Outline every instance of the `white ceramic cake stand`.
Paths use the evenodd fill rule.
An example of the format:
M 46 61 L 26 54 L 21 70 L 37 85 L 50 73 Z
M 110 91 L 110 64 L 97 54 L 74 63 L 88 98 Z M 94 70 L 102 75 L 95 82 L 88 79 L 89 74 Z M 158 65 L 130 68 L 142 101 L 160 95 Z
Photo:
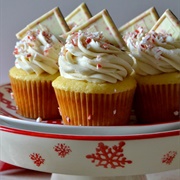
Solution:
M 52 174 L 51 179 L 52 180 L 147 180 L 146 176 L 144 175 L 128 176 L 124 176 L 108 177 L 98 177 L 84 176 L 80 176 L 66 175 L 56 174 Z
M 180 150 L 180 130 L 176 130 L 154 133 L 128 135 L 112 136 L 89 136 L 75 135 L 53 134 L 29 131 L 0 126 L 0 148 L 1 152 L 0 156 L 0 160 L 13 165 L 25 168 L 39 171 L 52 173 L 51 180 L 102 180 L 117 180 L 115 179 L 124 180 L 145 180 L 146 178 L 145 174 L 153 173 L 177 169 L 179 168 Z
M 1 98 L 0 115 L 0 160 L 13 165 L 37 171 L 52 173 L 51 180 L 137 180 L 146 180 L 146 174 L 161 172 L 170 170 L 179 169 L 180 149 L 180 124 L 176 122 L 175 123 L 135 127 L 124 127 L 125 129 L 115 127 L 114 129 L 111 127 L 96 128 L 72 127 L 66 127 L 59 124 L 54 125 L 41 123 L 31 122 L 24 120 L 12 119 L 16 117 L 15 108 L 13 102 L 10 98 L 10 85 L 4 85 L 0 87 Z

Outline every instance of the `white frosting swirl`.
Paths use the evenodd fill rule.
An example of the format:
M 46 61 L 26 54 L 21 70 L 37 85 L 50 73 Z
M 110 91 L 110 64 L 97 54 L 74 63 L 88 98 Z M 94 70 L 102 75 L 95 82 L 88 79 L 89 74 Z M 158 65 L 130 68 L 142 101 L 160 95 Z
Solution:
M 131 57 L 125 52 L 106 41 L 102 33 L 96 32 L 91 33 L 89 32 L 83 32 L 79 31 L 72 34 L 67 37 L 65 46 L 61 50 L 59 58 L 59 63 L 61 76 L 72 79 L 80 80 L 84 80 L 90 82 L 100 83 L 105 82 L 116 83 L 118 80 L 121 81 L 126 77 L 131 74 L 133 61 Z
M 172 36 L 168 34 L 157 33 L 153 31 L 152 31 L 148 33 L 144 33 L 143 29 L 141 28 L 140 28 L 135 31 L 134 32 L 129 34 L 129 36 L 126 40 L 127 45 L 130 50 L 131 54 L 135 57 L 136 61 L 134 68 L 136 73 L 142 75 L 154 75 L 164 73 L 176 72 L 180 72 L 180 41 L 178 41 L 174 40 Z
M 58 70 L 58 60 L 60 49 L 62 46 L 61 42 L 52 34 L 47 30 L 47 29 L 43 28 L 41 29 L 31 30 L 27 32 L 26 36 L 24 38 L 17 42 L 13 53 L 14 54 L 16 59 L 15 62 L 15 66 L 20 69 L 22 69 L 28 73 L 35 73 L 38 75 L 44 72 L 51 74 L 55 74 Z

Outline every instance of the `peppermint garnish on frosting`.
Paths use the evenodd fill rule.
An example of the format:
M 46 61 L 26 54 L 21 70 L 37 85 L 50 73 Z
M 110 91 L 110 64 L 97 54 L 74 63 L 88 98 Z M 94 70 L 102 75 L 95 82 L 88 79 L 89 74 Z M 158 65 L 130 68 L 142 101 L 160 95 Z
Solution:
M 135 31 L 138 27 L 143 27 L 143 28 L 147 33 L 152 28 L 157 21 L 158 21 L 159 17 L 158 13 L 155 7 L 152 7 L 148 9 L 132 19 L 128 22 L 120 27 L 119 30 L 120 34 L 122 34 L 122 36 L 126 36 L 125 35 L 130 33 L 131 32 Z
M 58 70 L 58 64 L 57 66 L 59 54 L 60 49 L 63 45 L 61 41 L 58 39 L 45 28 L 41 26 L 41 29 L 32 30 L 28 31 L 25 37 L 16 43 L 16 45 L 13 54 L 14 54 L 16 58 L 15 62 L 15 66 L 20 69 L 22 69 L 28 73 L 35 73 L 38 75 L 44 72 L 51 74 L 55 74 Z
M 103 35 L 103 33 L 99 32 L 87 32 L 77 31 L 79 32 L 74 32 L 67 37 L 66 43 L 62 49 L 59 58 L 59 63 L 61 76 L 72 79 L 83 80 L 91 82 L 95 82 L 100 83 L 105 82 L 116 83 L 117 81 L 121 81 L 126 77 L 131 74 L 133 61 L 129 55 L 125 52 L 108 42 L 108 41 Z
M 157 74 L 173 72 L 180 71 L 180 43 L 179 41 L 174 39 L 171 34 L 164 33 L 160 33 L 153 31 L 151 31 L 147 33 L 144 32 L 142 28 L 140 28 L 131 33 L 130 33 L 128 38 L 126 40 L 127 45 L 130 50 L 131 54 L 135 57 L 136 61 L 135 69 L 136 73 L 140 74 L 141 75 L 153 75 Z

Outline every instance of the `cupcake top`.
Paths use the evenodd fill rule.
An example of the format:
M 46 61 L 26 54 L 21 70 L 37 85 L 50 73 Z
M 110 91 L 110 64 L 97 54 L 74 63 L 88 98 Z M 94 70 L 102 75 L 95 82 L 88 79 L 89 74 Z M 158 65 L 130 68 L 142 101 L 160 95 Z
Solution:
M 169 34 L 163 33 L 159 33 L 152 31 L 151 31 L 147 33 L 144 32 L 143 28 L 140 28 L 129 34 L 129 36 L 126 40 L 127 45 L 130 50 L 130 53 L 135 57 L 136 61 L 134 68 L 136 73 L 140 75 L 155 75 L 163 73 L 180 72 L 180 41 L 176 40 Z
M 55 74 L 58 70 L 58 59 L 61 46 L 62 48 L 62 43 L 52 34 L 46 28 L 42 27 L 41 29 L 37 29 L 28 31 L 25 37 L 16 43 L 16 45 L 13 53 L 16 59 L 15 61 L 15 65 L 18 69 L 22 69 L 28 73 L 30 74 L 35 72 L 38 76 L 39 75 L 44 72 L 48 73 L 49 74 Z
M 59 62 L 60 72 L 61 76 L 71 79 L 82 80 L 90 82 L 99 83 L 107 82 L 111 83 L 115 83 L 118 81 L 123 81 L 124 78 L 131 74 L 132 70 L 133 61 L 131 57 L 125 52 L 113 45 L 108 42 L 104 37 L 102 33 L 98 32 L 85 32 L 80 31 L 72 33 L 68 36 L 66 40 L 66 44 L 62 47 L 59 58 Z

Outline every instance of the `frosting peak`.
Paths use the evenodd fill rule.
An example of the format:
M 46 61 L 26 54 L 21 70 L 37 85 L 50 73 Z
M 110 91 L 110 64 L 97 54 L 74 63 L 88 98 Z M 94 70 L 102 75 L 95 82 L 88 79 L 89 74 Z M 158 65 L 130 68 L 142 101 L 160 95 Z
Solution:
M 129 34 L 127 39 L 127 34 L 126 37 L 126 41 L 127 45 L 130 50 L 131 54 L 135 57 L 136 61 L 136 66 L 135 64 L 134 68 L 137 74 L 144 75 L 154 75 L 158 74 L 165 73 L 180 71 L 180 41 L 175 40 L 170 34 L 165 34 L 159 33 L 152 31 L 145 33 L 142 28 L 139 28 L 139 29 Z
M 44 72 L 51 74 L 55 74 L 58 70 L 58 59 L 61 46 L 62 48 L 62 43 L 52 34 L 47 30 L 47 29 L 43 28 L 41 29 L 31 30 L 27 32 L 26 36 L 24 38 L 17 42 L 13 53 L 14 54 L 16 59 L 15 62 L 15 66 L 22 69 L 28 73 L 35 73 L 38 75 Z
M 119 80 L 121 81 L 132 72 L 132 67 L 133 61 L 129 55 L 115 46 L 109 43 L 104 37 L 102 33 L 98 32 L 84 32 L 80 31 L 71 34 L 67 37 L 65 46 L 61 50 L 59 58 L 59 63 L 61 76 L 72 79 L 83 80 L 91 82 L 99 82 L 97 83 L 106 82 L 115 83 Z

